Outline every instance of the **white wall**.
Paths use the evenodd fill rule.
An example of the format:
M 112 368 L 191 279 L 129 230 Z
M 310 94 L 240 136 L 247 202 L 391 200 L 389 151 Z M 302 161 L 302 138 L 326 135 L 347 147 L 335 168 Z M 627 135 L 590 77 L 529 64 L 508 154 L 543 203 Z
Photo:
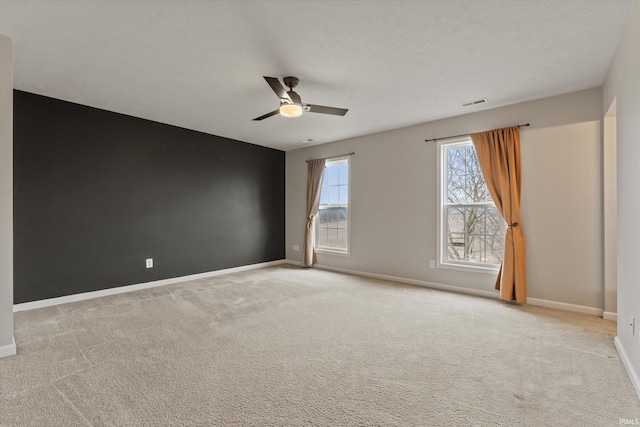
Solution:
M 610 66 L 603 88 L 602 116 L 616 99 L 617 142 L 618 226 L 617 252 L 618 332 L 616 343 L 640 397 L 640 327 L 637 320 L 635 332 L 630 326 L 632 314 L 636 319 L 640 318 L 640 145 L 640 5 L 636 2 L 626 29 Z
M 426 143 L 425 139 L 474 132 L 531 122 L 531 127 L 521 129 L 522 154 L 523 222 L 527 242 L 528 280 L 529 297 L 602 309 L 603 291 L 602 242 L 601 90 L 598 88 L 466 115 L 395 130 L 292 151 L 286 153 L 286 259 L 300 261 L 301 252 L 292 252 L 292 245 L 302 245 L 305 224 L 306 160 L 352 152 L 351 195 L 351 253 L 349 257 L 318 254 L 319 265 L 492 292 L 496 275 L 429 268 L 429 259 L 436 259 L 437 242 L 436 167 L 436 143 Z
M 522 132 L 522 213 L 526 236 L 528 293 L 529 297 L 603 309 L 602 221 L 600 124 L 598 120 L 559 126 L 535 128 Z
M 15 354 L 15 344 L 13 340 L 13 65 L 12 40 L 8 37 L 0 35 L 0 357 Z
M 604 118 L 603 151 L 603 203 L 604 241 L 603 245 L 604 257 L 604 309 L 606 314 L 617 313 L 617 150 L 615 100 Z

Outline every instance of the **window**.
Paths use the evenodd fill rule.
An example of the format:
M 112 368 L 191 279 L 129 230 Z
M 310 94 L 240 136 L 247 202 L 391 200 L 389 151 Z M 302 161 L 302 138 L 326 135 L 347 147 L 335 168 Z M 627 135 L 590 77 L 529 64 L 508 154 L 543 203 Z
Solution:
M 497 269 L 502 261 L 506 223 L 496 208 L 490 195 L 479 164 L 476 153 L 470 138 L 466 138 L 452 141 L 439 143 L 440 159 L 440 191 L 441 209 L 439 217 L 441 236 L 441 243 L 439 260 L 441 265 L 451 265 Z
M 325 166 L 321 190 L 319 210 L 315 223 L 315 246 L 317 250 L 342 253 L 348 253 L 349 191 L 349 158 L 343 158 L 327 160 Z

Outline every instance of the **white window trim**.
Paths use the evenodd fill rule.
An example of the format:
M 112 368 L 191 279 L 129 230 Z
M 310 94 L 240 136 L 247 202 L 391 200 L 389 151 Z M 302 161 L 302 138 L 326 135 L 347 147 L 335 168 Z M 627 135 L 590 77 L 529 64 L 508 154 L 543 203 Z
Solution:
M 347 184 L 348 182 L 347 229 L 347 250 L 345 251 L 337 250 L 329 248 L 323 248 L 315 247 L 315 252 L 321 254 L 345 257 L 349 257 L 351 250 L 351 214 L 352 208 L 351 204 L 352 184 L 351 180 L 352 162 L 352 155 L 345 155 L 342 156 L 327 158 L 325 163 L 334 162 L 342 160 L 346 160 L 348 165 Z M 314 239 L 315 241 L 316 229 L 316 223 L 314 220 Z
M 444 202 L 444 190 L 443 173 L 445 166 L 444 146 L 459 146 L 468 145 L 470 136 L 451 138 L 437 141 L 437 163 L 436 167 L 437 177 L 437 221 L 438 239 L 437 246 L 436 267 L 439 268 L 462 271 L 482 273 L 495 275 L 499 270 L 500 266 L 493 264 L 484 264 L 465 261 L 457 262 L 445 261 L 445 254 L 447 253 L 446 224 L 444 220 L 444 214 L 446 206 Z

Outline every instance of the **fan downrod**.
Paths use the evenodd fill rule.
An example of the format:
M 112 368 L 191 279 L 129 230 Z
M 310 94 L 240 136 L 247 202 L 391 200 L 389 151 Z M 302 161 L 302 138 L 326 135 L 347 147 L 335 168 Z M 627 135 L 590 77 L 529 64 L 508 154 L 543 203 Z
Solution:
M 286 87 L 287 86 L 291 90 L 297 86 L 299 82 L 299 79 L 296 77 L 290 76 L 288 76 L 283 78 L 283 81 Z

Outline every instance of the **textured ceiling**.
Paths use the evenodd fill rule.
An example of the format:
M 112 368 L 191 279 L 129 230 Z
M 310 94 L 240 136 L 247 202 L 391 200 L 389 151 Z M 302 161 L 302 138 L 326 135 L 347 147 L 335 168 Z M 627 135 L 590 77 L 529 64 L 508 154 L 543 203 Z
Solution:
M 626 0 L 414 1 L 300 1 L 154 1 L 0 0 L 0 33 L 13 37 L 15 85 L 18 89 L 283 150 L 311 145 L 300 141 L 312 138 L 314 145 L 539 98 L 600 86 L 634 3 Z M 307 113 L 295 120 L 277 116 L 255 123 L 252 119 L 277 108 L 278 100 L 261 76 L 281 77 L 293 75 L 301 79 L 296 90 L 307 103 L 349 108 L 346 117 Z M 490 103 L 464 109 L 459 104 L 485 97 Z

